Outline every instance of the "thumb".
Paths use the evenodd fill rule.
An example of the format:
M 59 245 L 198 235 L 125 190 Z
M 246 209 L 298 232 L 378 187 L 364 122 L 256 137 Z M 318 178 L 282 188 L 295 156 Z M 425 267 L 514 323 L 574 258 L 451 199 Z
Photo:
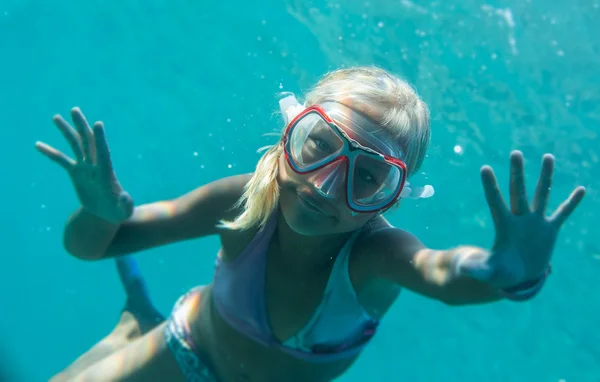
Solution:
M 133 200 L 129 194 L 127 192 L 123 191 L 119 196 L 118 201 L 118 205 L 125 218 L 129 218 L 133 213 L 134 208 L 134 204 Z
M 488 261 L 484 257 L 476 256 L 463 256 L 456 264 L 456 271 L 458 275 L 463 276 L 469 277 L 477 280 L 486 282 L 490 281 L 494 274 L 494 270 Z

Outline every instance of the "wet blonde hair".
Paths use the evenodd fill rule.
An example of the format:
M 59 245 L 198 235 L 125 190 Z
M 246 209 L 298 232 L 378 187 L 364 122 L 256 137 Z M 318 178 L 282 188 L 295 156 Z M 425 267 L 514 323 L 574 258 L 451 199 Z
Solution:
M 402 152 L 400 154 L 407 167 L 408 177 L 413 174 L 421 167 L 430 138 L 430 117 L 428 107 L 407 82 L 378 67 L 354 67 L 330 72 L 323 76 L 313 88 L 306 94 L 306 107 L 331 100 L 343 103 L 351 107 L 356 106 L 363 110 L 372 104 L 385 111 L 376 121 L 386 130 Z M 243 194 L 234 207 L 242 208 L 242 212 L 232 221 L 222 221 L 221 225 L 226 228 L 236 230 L 248 229 L 257 226 L 261 229 L 277 207 L 279 196 L 277 177 L 279 169 L 279 159 L 283 152 L 283 143 L 281 139 L 276 145 L 265 147 L 258 151 L 266 150 L 257 165 L 254 174 L 246 185 Z

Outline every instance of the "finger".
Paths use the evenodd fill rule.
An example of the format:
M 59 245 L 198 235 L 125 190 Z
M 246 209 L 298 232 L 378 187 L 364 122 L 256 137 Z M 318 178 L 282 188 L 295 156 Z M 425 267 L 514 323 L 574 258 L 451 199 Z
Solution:
M 83 158 L 83 154 L 81 142 L 79 135 L 71 125 L 59 115 L 55 115 L 53 118 L 53 122 L 61 132 L 69 144 L 74 154 L 77 161 L 81 161 Z
M 579 186 L 573 191 L 567 200 L 562 203 L 553 214 L 550 218 L 550 221 L 558 228 L 560 227 L 577 207 L 585 195 L 585 187 Z
M 546 212 L 552 181 L 555 160 L 553 155 L 547 154 L 543 156 L 541 169 L 533 201 L 532 210 L 540 215 L 544 215 Z
M 87 120 L 81 111 L 78 107 L 74 107 L 71 111 L 71 116 L 79 134 L 81 139 L 84 158 L 84 161 L 95 163 L 95 149 L 93 139 L 93 134 L 91 129 Z
M 50 159 L 68 171 L 72 170 L 76 163 L 75 161 L 68 157 L 63 153 L 48 145 L 42 142 L 37 141 L 35 145 L 37 150 Z
M 497 231 L 502 226 L 504 221 L 509 213 L 507 206 L 500 191 L 496 177 L 491 167 L 486 165 L 482 167 L 480 173 L 486 199 Z
M 97 156 L 97 164 L 103 171 L 107 171 L 112 172 L 112 162 L 110 156 L 110 152 L 105 133 L 104 127 L 102 122 L 96 122 L 93 127 L 93 133 L 95 144 Z
M 512 212 L 517 215 L 523 214 L 529 212 L 529 207 L 525 187 L 524 165 L 524 161 L 522 153 L 518 151 L 513 151 L 510 156 L 510 203 Z

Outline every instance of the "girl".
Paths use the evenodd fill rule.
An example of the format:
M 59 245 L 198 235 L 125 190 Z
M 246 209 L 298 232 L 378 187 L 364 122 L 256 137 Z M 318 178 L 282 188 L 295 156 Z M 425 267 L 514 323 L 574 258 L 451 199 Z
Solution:
M 165 323 L 153 309 L 136 272 L 124 272 L 130 300 L 115 331 L 55 379 L 122 381 L 332 381 L 350 367 L 375 333 L 379 323 L 403 287 L 450 305 L 485 303 L 505 298 L 519 301 L 533 298 L 540 290 L 550 272 L 550 261 L 559 228 L 581 201 L 586 190 L 578 187 L 550 218 L 545 217 L 555 158 L 548 154 L 543 157 L 541 174 L 531 207 L 525 195 L 522 153 L 511 153 L 510 208 L 506 206 L 491 168 L 485 165 L 481 171 L 482 183 L 495 225 L 496 241 L 490 250 L 464 245 L 446 250 L 430 250 L 408 232 L 391 226 L 382 215 L 402 198 L 431 197 L 432 187 L 414 187 L 406 180 L 421 167 L 430 138 L 429 108 L 406 82 L 379 68 L 358 67 L 330 72 L 307 95 L 303 105 L 290 95 L 280 101 L 285 127 L 280 142 L 264 153 L 253 174 L 234 176 L 214 181 L 178 198 L 136 207 L 118 182 L 112 168 L 102 122 L 96 122 L 91 129 L 80 110 L 72 109 L 73 128 L 59 115 L 53 119 L 75 152 L 75 160 L 41 142 L 36 147 L 68 172 L 82 204 L 65 226 L 65 248 L 79 259 L 92 260 L 121 256 L 166 244 L 216 234 L 222 240 L 212 284 L 195 288 L 180 298 Z

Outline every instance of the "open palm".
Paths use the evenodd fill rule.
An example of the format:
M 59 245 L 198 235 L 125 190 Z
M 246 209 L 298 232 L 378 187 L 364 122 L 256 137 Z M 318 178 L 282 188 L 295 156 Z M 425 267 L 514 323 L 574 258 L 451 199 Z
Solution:
M 54 116 L 53 121 L 73 150 L 75 159 L 70 158 L 62 152 L 42 142 L 36 142 L 36 148 L 48 158 L 62 167 L 67 172 L 71 179 L 80 201 L 84 209 L 93 214 L 112 223 L 119 223 L 131 216 L 133 212 L 133 201 L 127 192 L 123 190 L 114 173 L 109 150 L 105 135 L 103 122 L 98 121 L 91 128 L 80 109 L 76 107 L 71 110 L 71 115 L 75 128 L 70 125 L 61 115 Z
M 479 279 L 499 288 L 505 288 L 541 278 L 548 270 L 554 247 L 561 226 L 578 206 L 585 194 L 585 188 L 580 186 L 574 189 L 568 198 L 548 217 L 546 213 L 553 175 L 555 160 L 551 154 L 543 155 L 541 172 L 531 206 L 526 195 L 523 156 L 520 151 L 513 151 L 510 156 L 510 208 L 505 202 L 491 166 L 484 166 L 481 170 L 481 176 L 487 202 L 491 211 L 496 233 L 495 240 L 489 255 L 484 261 L 467 261 L 461 265 L 461 272 L 472 277 Z

